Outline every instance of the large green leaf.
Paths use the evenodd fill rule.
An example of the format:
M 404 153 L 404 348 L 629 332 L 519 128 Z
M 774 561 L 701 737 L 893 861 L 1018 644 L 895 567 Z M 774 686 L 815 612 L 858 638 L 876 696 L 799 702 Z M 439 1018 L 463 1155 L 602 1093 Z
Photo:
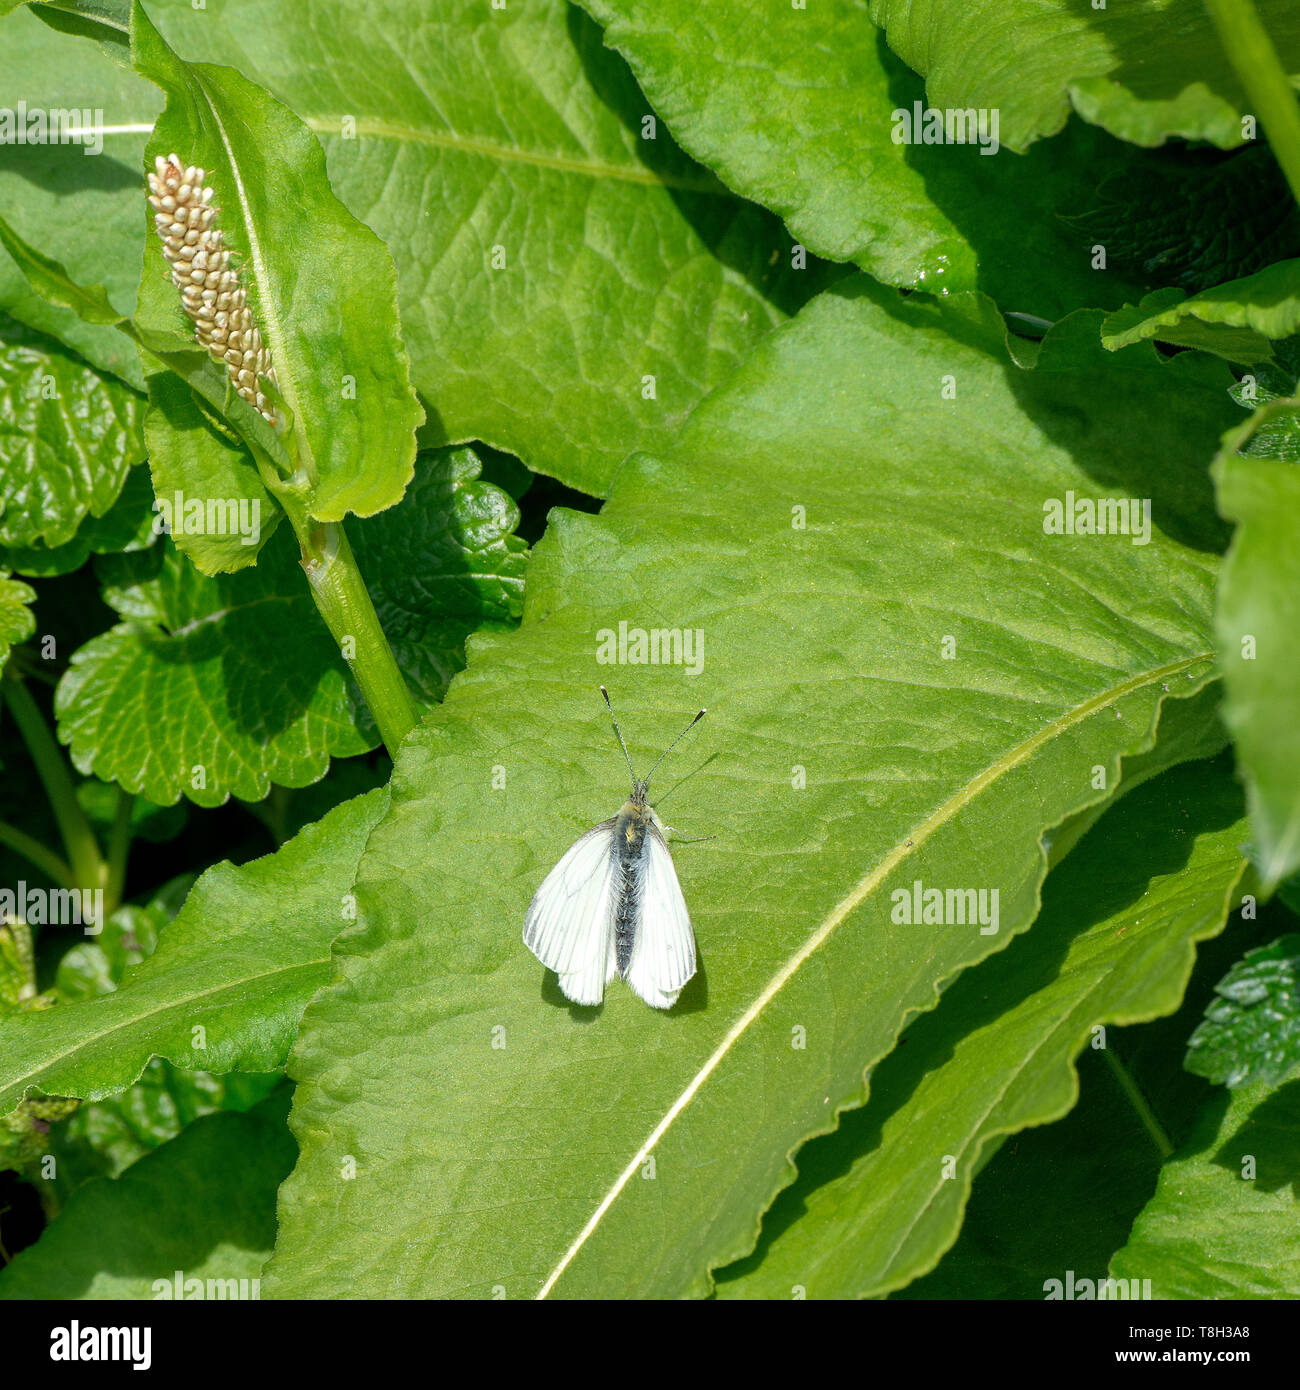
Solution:
M 911 119 L 915 102 L 924 105 L 925 85 L 891 52 L 857 3 L 825 0 L 799 10 L 784 0 L 767 0 L 758 22 L 752 0 L 583 0 L 605 29 L 606 42 L 625 55 L 655 108 L 687 150 L 716 172 L 730 188 L 779 212 L 800 241 L 819 255 L 855 262 L 887 283 L 939 290 L 985 289 L 1005 308 L 1054 319 L 1078 305 L 1117 305 L 1130 285 L 1147 281 L 1093 266 L 1093 238 L 1055 214 L 1084 212 L 1094 204 L 1094 170 L 1103 160 L 1111 173 L 1140 160 L 1118 143 L 1076 121 L 1057 143 L 1022 156 L 977 146 L 896 142 L 897 112 Z M 1028 220 L 1036 227 L 1032 239 L 1019 234 Z
M 339 978 L 308 1009 L 291 1064 L 302 1158 L 281 1200 L 281 1237 L 266 1282 L 282 1295 L 487 1293 L 637 1296 L 705 1291 L 708 1268 L 748 1251 L 758 1214 L 792 1175 L 789 1152 L 864 1096 L 863 1071 L 890 1050 L 909 1015 L 933 1007 L 943 982 L 1004 945 L 1036 915 L 1048 828 L 1112 794 L 1121 757 L 1149 747 L 1165 695 L 1193 695 L 1209 677 L 1217 526 L 1204 465 L 1232 411 L 1223 364 L 1103 352 L 1091 314 L 1051 334 L 1034 373 L 1008 363 L 1000 319 L 985 302 L 904 300 L 860 276 L 813 302 L 693 415 L 672 455 L 629 463 L 599 518 L 556 514 L 532 564 L 523 629 L 471 643 L 469 666 L 398 757 L 392 811 L 372 837 L 357 880 L 363 919 L 335 944 Z M 609 683 L 641 766 L 702 702 L 713 712 L 673 765 L 672 822 L 718 839 L 677 856 L 704 963 L 667 1016 L 613 986 L 601 1011 L 571 1009 L 518 938 L 530 894 L 576 834 L 615 808 L 627 789 L 594 684 Z M 1044 502 L 1073 490 L 1153 497 L 1153 538 L 1045 535 Z M 891 894 L 916 882 L 1000 891 L 999 931 L 894 925 Z M 603 635 L 621 624 L 702 632 L 700 674 L 670 664 L 614 670 L 596 660 Z M 356 1182 L 337 1178 L 344 1153 L 359 1158 Z
M 402 326 L 414 382 L 429 407 L 426 443 L 483 439 L 582 489 L 601 494 L 631 448 L 662 447 L 697 401 L 735 368 L 758 339 L 826 282 L 827 267 L 793 268 L 790 239 L 776 219 L 730 194 L 677 149 L 661 125 L 652 141 L 641 137 L 647 106 L 621 59 L 603 50 L 597 27 L 562 0 L 495 8 L 470 0 L 431 7 L 420 0 L 226 0 L 218 23 L 185 0 L 162 0 L 148 8 L 174 49 L 185 57 L 233 65 L 296 111 L 323 143 L 331 183 L 348 208 L 381 235 L 397 265 Z M 120 282 L 137 283 L 144 233 L 142 151 L 159 102 L 152 86 L 115 75 L 127 88 L 88 103 L 104 109 L 106 123 L 132 132 L 115 139 L 109 197 L 89 198 L 69 175 L 63 200 L 29 194 L 31 151 L 14 152 L 12 179 L 0 161 L 0 210 L 86 284 L 105 280 L 117 304 L 131 308 Z M 0 36 L 22 38 L 26 99 L 56 105 L 67 87 L 65 72 L 113 67 L 93 45 L 53 34 L 23 12 L 0 21 Z M 96 226 L 95 259 L 83 257 L 89 225 Z M 321 389 L 343 389 L 331 376 Z M 498 246 L 506 263 L 492 268 Z
M 374 726 L 303 580 L 298 549 L 287 528 L 267 545 L 256 568 L 214 579 L 205 577 L 169 546 L 103 563 L 104 596 L 125 620 L 75 651 L 55 697 L 60 734 L 79 768 L 167 805 L 184 795 L 201 805 L 219 805 L 232 795 L 253 801 L 267 795 L 272 782 L 295 788 L 323 777 L 331 758 L 361 754 L 377 742 Z M 415 695 L 425 704 L 438 699 L 462 661 L 466 635 L 483 625 L 511 625 L 521 610 L 526 546 L 513 533 L 519 510 L 505 492 L 479 479 L 480 462 L 469 449 L 422 454 L 416 480 L 401 503 L 359 528 L 355 552 L 380 616 Z
M 30 1091 L 99 1100 L 136 1082 L 151 1058 L 159 1055 L 184 1069 L 264 1071 L 282 1065 L 306 1001 L 329 976 L 329 943 L 344 921 L 356 865 L 365 840 L 385 806 L 386 792 L 377 790 L 338 808 L 273 854 L 237 869 L 226 862 L 209 869 L 199 880 L 179 915 L 166 929 L 155 953 L 129 972 L 114 992 L 0 1020 L 0 1115 L 10 1112 Z
M 275 1239 L 274 1190 L 292 1165 L 295 1148 L 284 1122 L 287 1087 L 247 1112 L 205 1115 L 115 1179 L 97 1178 L 82 1186 L 36 1244 L 21 1252 L 0 1273 L 0 1299 L 154 1299 L 160 1297 L 258 1297 L 251 1282 L 241 1290 L 238 1281 L 255 1281 Z M 174 1277 L 179 1269 L 184 1280 L 204 1281 L 177 1291 Z
M 72 538 L 85 517 L 104 517 L 120 494 L 132 467 L 144 459 L 142 398 L 119 382 L 100 374 L 51 338 L 11 322 L 0 327 L 0 411 L 6 422 L 0 437 L 0 545 L 7 547 L 60 546 Z
M 1202 3 L 1191 0 L 1138 0 L 1110 8 L 1069 0 L 870 0 L 871 17 L 885 28 L 892 48 L 926 78 L 928 101 L 937 108 L 985 108 L 999 111 L 1001 138 L 1015 150 L 1061 129 L 1071 108 L 1121 138 L 1149 147 L 1174 136 L 1232 147 L 1244 142 L 1242 117 L 1252 111 Z M 1300 75 L 1300 14 L 1290 0 L 1253 0 L 1288 72 Z
M 1239 524 L 1219 587 L 1216 623 L 1219 649 L 1227 690 L 1224 718 L 1234 738 L 1247 789 L 1258 867 L 1267 890 L 1300 868 L 1300 721 L 1296 720 L 1295 637 L 1300 628 L 1300 469 L 1292 460 L 1244 456 L 1237 452 L 1262 426 L 1293 415 L 1298 403 L 1286 399 L 1265 404 L 1248 422 L 1228 438 L 1214 466 L 1220 509 Z
M 1045 884 L 1042 911 L 1032 930 L 998 958 L 956 980 L 935 1012 L 917 1020 L 900 1049 L 873 1075 L 871 1101 L 852 1123 L 858 1149 L 845 1173 L 800 1194 L 802 1213 L 762 1249 L 762 1259 L 719 1287 L 728 1298 L 791 1297 L 796 1288 L 815 1298 L 863 1297 L 889 1292 L 932 1268 L 955 1239 L 975 1175 L 1004 1135 L 1066 1114 L 1079 1098 L 1075 1060 L 1084 1047 L 1106 1045 L 1107 1025 L 1135 1023 L 1177 1009 L 1193 965 L 1196 942 L 1223 929 L 1245 864 L 1239 848 L 1247 828 L 1230 767 L 1224 760 L 1210 773 L 1204 763 L 1190 763 L 1132 793 L 1098 823 Z
M 1158 1189 L 1135 1224 L 1129 1242 L 1112 1259 L 1111 1274 L 1118 1278 L 1151 1281 L 1151 1295 L 1160 1299 L 1294 1299 L 1300 1296 L 1300 1243 L 1296 1239 L 1298 1193 L 1296 1156 L 1300 1142 L 1300 1080 L 1275 1088 L 1259 1084 L 1217 1094 L 1205 1106 L 1195 1131 L 1163 1169 Z
M 413 475 L 416 428 L 424 418 L 410 383 L 407 356 L 398 330 L 396 272 L 384 244 L 340 203 L 331 188 L 319 142 L 297 116 L 233 68 L 182 62 L 163 41 L 137 1 L 132 13 L 132 57 L 138 71 L 164 89 L 169 99 L 146 148 L 146 161 L 175 152 L 183 166 L 200 166 L 219 210 L 217 224 L 236 257 L 242 284 L 271 357 L 279 396 L 293 416 L 290 448 L 296 468 L 294 483 L 311 518 L 335 522 L 351 512 L 367 516 L 396 504 Z M 146 242 L 142 285 L 135 320 L 139 328 L 192 336 L 158 236 Z

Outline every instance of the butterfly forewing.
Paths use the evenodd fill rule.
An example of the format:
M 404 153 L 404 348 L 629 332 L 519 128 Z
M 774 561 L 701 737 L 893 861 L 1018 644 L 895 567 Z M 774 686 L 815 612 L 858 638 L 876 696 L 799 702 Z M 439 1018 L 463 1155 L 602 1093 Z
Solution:
M 527 912 L 523 940 L 543 964 L 557 973 L 562 990 L 568 998 L 579 1004 L 598 1004 L 602 1001 L 604 987 L 616 972 L 614 953 L 617 865 L 613 843 L 615 820 L 610 818 L 584 834 L 567 851 L 536 892 Z

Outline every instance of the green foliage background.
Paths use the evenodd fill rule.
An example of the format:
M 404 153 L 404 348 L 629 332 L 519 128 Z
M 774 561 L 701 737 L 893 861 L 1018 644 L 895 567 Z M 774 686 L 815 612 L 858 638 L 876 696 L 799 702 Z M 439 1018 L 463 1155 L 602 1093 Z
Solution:
M 0 817 L 0 887 L 101 888 L 107 921 L 89 937 L 16 910 L 0 932 L 0 1297 L 154 1298 L 156 1279 L 257 1279 L 263 1297 L 1037 1297 L 1068 1272 L 1149 1283 L 1156 1298 L 1294 1298 L 1300 999 L 1295 994 L 1300 814 L 1295 635 L 1300 629 L 1299 355 L 1300 25 L 1283 0 L 1257 5 L 1280 68 L 1240 73 L 1232 36 L 1190 0 L 1143 0 L 1119 13 L 1051 3 L 523 0 L 499 12 L 475 0 L 208 0 L 0 6 L 1 69 L 29 107 L 101 110 L 103 154 L 73 144 L 0 147 L 0 763 L 21 795 Z M 609 684 L 640 771 L 700 704 L 711 714 L 664 768 L 656 791 L 690 843 L 675 852 L 702 960 L 674 1010 L 653 1012 L 616 984 L 598 1009 L 571 1007 L 519 939 L 527 901 L 559 854 L 627 792 L 595 686 Z M 144 169 L 171 150 L 203 169 L 277 368 L 278 432 L 230 396 L 220 369 L 195 349 L 144 204 Z M 399 746 L 313 583 L 311 537 L 340 525 L 420 719 Z M 996 112 L 1000 148 L 898 141 L 896 115 L 918 104 Z M 701 633 L 701 666 L 600 664 L 599 635 L 620 625 Z M 156 531 L 154 502 L 182 494 L 258 504 L 257 537 Z M 1044 509 L 1079 498 L 1145 502 L 1149 535 L 1051 534 Z M 997 923 L 907 921 L 900 907 L 924 887 L 997 890 Z

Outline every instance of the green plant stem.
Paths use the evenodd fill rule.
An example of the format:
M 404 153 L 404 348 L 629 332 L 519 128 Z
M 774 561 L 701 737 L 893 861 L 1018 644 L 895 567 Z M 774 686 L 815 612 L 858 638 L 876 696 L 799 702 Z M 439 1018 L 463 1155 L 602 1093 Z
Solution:
M 130 827 L 134 796 L 119 785 L 116 789 L 115 816 L 109 842 L 104 908 L 104 917 L 109 918 L 121 903 L 125 879 L 127 857 L 131 841 Z
M 1296 200 L 1300 205 L 1300 110 L 1289 78 L 1251 0 L 1205 0 L 1225 52 L 1259 119 Z
M 76 798 L 75 787 L 62 753 L 34 701 L 22 682 L 7 671 L 0 686 L 44 787 L 60 830 L 75 886 L 94 889 L 103 887 L 106 870 L 92 829 Z
M 6 823 L 0 822 L 0 844 L 4 844 L 29 861 L 60 887 L 70 889 L 77 886 L 71 868 L 68 863 L 32 836 Z
M 395 758 L 399 744 L 416 723 L 416 711 L 408 688 L 392 654 L 341 523 L 309 523 L 298 531 L 302 552 L 302 563 L 318 608 L 347 662 L 375 719 L 388 753 Z
M 1174 1153 L 1174 1146 L 1126 1067 L 1111 1048 L 1108 1046 L 1100 1050 L 1121 1089 L 1134 1108 L 1142 1124 L 1163 1159 L 1169 1158 Z

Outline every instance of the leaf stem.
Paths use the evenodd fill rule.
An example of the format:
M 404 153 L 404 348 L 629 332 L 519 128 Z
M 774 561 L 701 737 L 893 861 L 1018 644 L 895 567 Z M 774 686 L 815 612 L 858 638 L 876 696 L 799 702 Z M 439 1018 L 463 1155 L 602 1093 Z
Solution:
M 131 816 L 134 800 L 134 795 L 119 785 L 116 789 L 115 815 L 109 841 L 107 871 L 105 887 L 104 918 L 109 918 L 121 903 L 125 881 L 127 858 L 131 842 Z
M 25 832 L 4 822 L 0 822 L 0 844 L 4 844 L 38 868 L 60 887 L 70 889 L 77 886 L 71 868 L 67 862 L 39 841 Z
M 1174 1153 L 1174 1146 L 1127 1068 L 1111 1048 L 1107 1046 L 1101 1051 L 1117 1082 L 1136 1112 L 1141 1122 L 1164 1160 Z
M 1300 111 L 1293 88 L 1252 0 L 1206 0 L 1206 5 L 1217 31 L 1225 53 L 1257 114 L 1296 200 L 1300 205 Z
M 103 887 L 106 870 L 92 829 L 77 800 L 75 787 L 62 753 L 33 699 L 19 678 L 7 667 L 0 687 L 44 787 L 62 836 L 74 886 L 94 889 Z
M 350 668 L 375 719 L 388 753 L 395 758 L 399 744 L 416 723 L 416 711 L 408 688 L 394 658 L 357 565 L 341 523 L 308 522 L 296 528 L 302 550 L 302 564 L 318 608 Z

